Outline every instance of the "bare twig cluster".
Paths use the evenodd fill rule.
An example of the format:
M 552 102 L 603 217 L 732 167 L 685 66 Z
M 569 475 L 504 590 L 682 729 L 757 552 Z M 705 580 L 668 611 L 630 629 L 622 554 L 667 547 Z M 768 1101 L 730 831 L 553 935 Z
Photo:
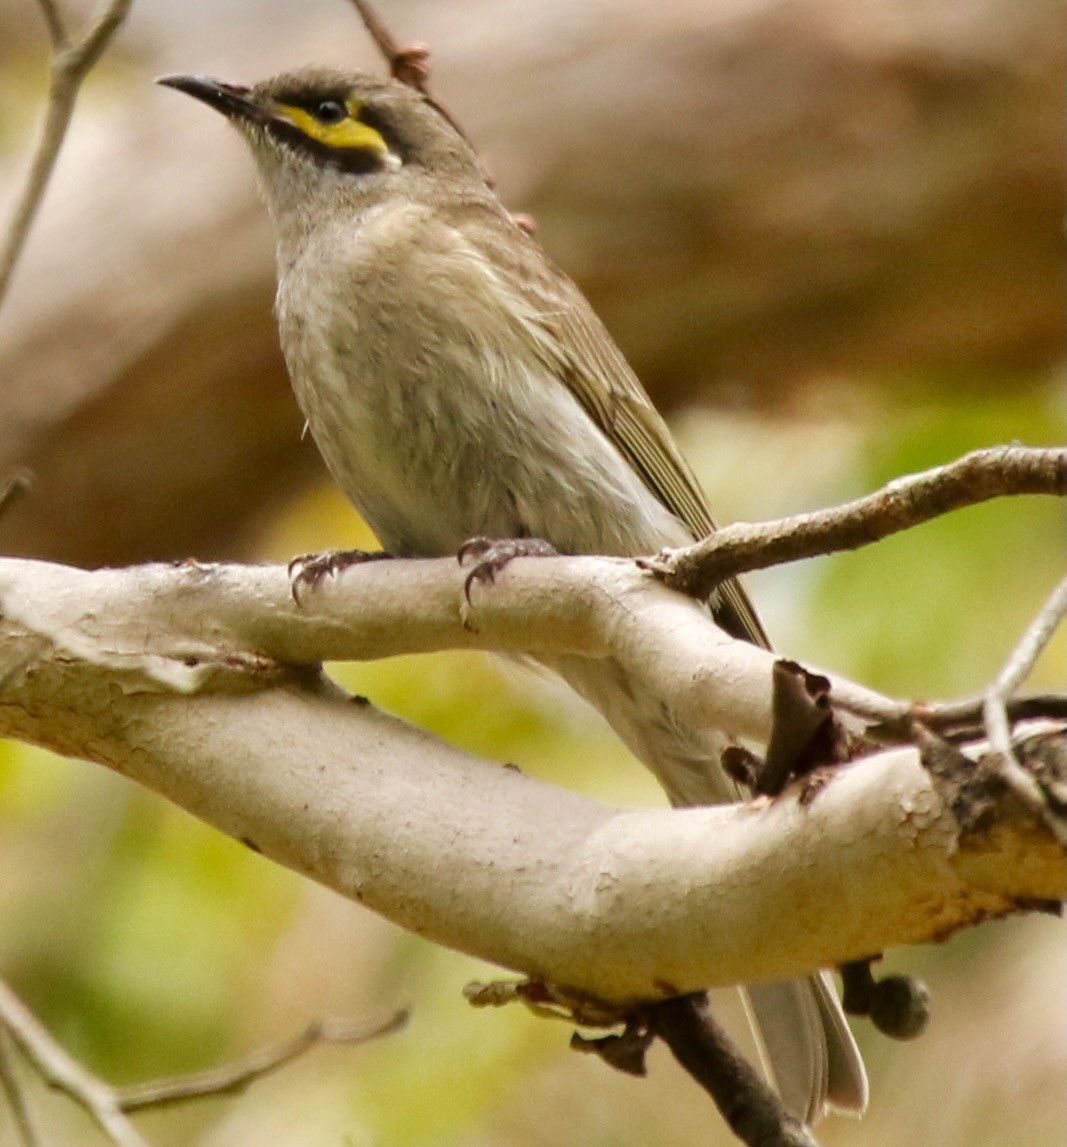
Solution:
M 51 42 L 49 86 L 43 122 L 24 185 L 5 234 L 0 244 L 0 305 L 6 295 L 14 269 L 46 189 L 65 137 L 81 85 L 125 20 L 133 0 L 105 0 L 83 30 L 77 32 L 59 0 L 38 0 Z
M 310 1050 L 323 1045 L 356 1045 L 396 1031 L 406 1023 L 407 1013 L 401 1010 L 381 1020 L 359 1024 L 334 1020 L 315 1023 L 301 1033 L 274 1046 L 259 1049 L 239 1062 L 201 1073 L 158 1080 L 125 1087 L 109 1086 L 70 1056 L 7 985 L 0 980 L 0 1079 L 24 1144 L 33 1147 L 42 1142 L 35 1132 L 25 1092 L 19 1079 L 16 1049 L 48 1087 L 62 1092 L 88 1113 L 100 1130 L 117 1147 L 148 1147 L 130 1120 L 129 1114 L 210 1095 L 234 1094 L 261 1078 L 279 1069 Z

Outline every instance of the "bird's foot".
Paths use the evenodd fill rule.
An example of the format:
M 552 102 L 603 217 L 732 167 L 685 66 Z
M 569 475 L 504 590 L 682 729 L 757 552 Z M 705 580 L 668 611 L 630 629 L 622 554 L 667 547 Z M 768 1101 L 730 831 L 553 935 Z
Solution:
M 470 603 L 471 588 L 475 581 L 492 584 L 497 573 L 514 558 L 536 556 L 554 556 L 558 553 L 550 544 L 540 539 L 527 537 L 504 539 L 491 539 L 483 537 L 473 537 L 463 544 L 456 555 L 461 566 L 471 559 L 474 563 L 464 583 L 465 598 Z
M 393 554 L 383 551 L 354 550 L 329 550 L 318 553 L 299 555 L 290 561 L 287 568 L 290 580 L 291 593 L 295 601 L 300 604 L 300 592 L 305 589 L 313 588 L 319 584 L 327 577 L 335 577 L 341 572 L 352 565 L 392 558 Z

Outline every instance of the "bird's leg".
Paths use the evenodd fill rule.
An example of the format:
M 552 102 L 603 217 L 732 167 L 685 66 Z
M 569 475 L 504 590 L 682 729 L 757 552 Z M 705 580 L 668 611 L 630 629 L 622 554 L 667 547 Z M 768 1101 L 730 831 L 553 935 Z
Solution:
M 299 604 L 299 593 L 302 589 L 315 587 L 328 576 L 334 577 L 348 567 L 366 562 L 393 558 L 393 555 L 385 551 L 354 550 L 329 550 L 318 553 L 311 553 L 297 556 L 290 561 L 287 567 L 293 599 Z
M 464 583 L 465 596 L 469 604 L 472 585 L 475 581 L 491 584 L 500 570 L 514 558 L 536 556 L 556 556 L 557 552 L 550 544 L 538 538 L 524 537 L 501 539 L 491 539 L 479 536 L 470 539 L 461 546 L 456 555 L 461 566 L 470 558 L 474 563 Z

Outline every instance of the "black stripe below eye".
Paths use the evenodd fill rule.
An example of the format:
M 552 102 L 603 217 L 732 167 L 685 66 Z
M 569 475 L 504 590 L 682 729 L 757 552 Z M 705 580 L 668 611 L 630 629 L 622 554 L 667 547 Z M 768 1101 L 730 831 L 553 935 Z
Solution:
M 378 108 L 368 105 L 363 105 L 360 109 L 357 119 L 380 133 L 390 151 L 400 158 L 401 162 L 408 163 L 411 158 L 410 150 L 402 139 L 398 136 L 394 126 L 381 112 Z
M 278 120 L 273 120 L 266 125 L 268 131 L 287 146 L 297 151 L 301 151 L 315 159 L 319 164 L 354 174 L 369 174 L 386 169 L 386 160 L 382 153 L 372 148 L 355 147 L 343 148 L 329 146 L 311 138 L 294 125 Z

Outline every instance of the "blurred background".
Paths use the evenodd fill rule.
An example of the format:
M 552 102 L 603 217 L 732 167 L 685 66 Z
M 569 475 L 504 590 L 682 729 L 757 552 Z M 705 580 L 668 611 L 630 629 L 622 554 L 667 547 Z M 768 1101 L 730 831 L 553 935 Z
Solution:
M 1063 442 L 1064 13 L 1058 0 L 678 0 L 380 1 L 397 37 L 433 46 L 436 89 L 480 148 L 509 207 L 535 214 L 544 246 L 583 286 L 670 421 L 723 519 L 757 519 L 828 505 L 981 445 Z M 145 1136 L 163 1145 L 603 1145 L 731 1142 L 710 1102 L 658 1051 L 643 1082 L 566 1051 L 568 1029 L 518 1013 L 471 1011 L 459 991 L 495 970 L 433 946 L 270 864 L 120 777 L 20 745 L 0 743 L 0 971 L 71 1051 L 115 1082 L 208 1067 L 327 1015 L 372 1016 L 409 1002 L 414 1020 L 406 1032 L 356 1050 L 319 1051 L 242 1095 L 141 1118 Z M 307 61 L 379 67 L 353 11 L 342 0 L 136 0 L 128 24 L 85 88 L 66 147 L 0 318 L 0 473 L 20 463 L 37 472 L 36 490 L 0 522 L 1 551 L 92 565 L 187 557 L 284 561 L 297 552 L 373 543 L 301 435 L 273 330 L 273 240 L 243 148 L 218 116 L 151 83 L 156 74 L 183 70 L 248 81 Z M 749 585 L 779 648 L 894 694 L 932 698 L 970 694 L 987 684 L 1063 569 L 1063 507 L 1052 500 L 1020 499 L 969 510 L 863 552 L 758 575 Z M 934 947 L 887 953 L 885 967 L 922 975 L 934 989 L 933 1023 L 920 1042 L 898 1046 L 857 1025 L 873 1078 L 870 1115 L 823 1125 L 823 1144 L 1046 1147 L 1066 1140 L 1067 996 L 1062 921 L 1031 917 L 990 924 Z M 332 670 L 350 688 L 467 748 L 623 807 L 663 803 L 656 788 L 595 717 L 564 692 L 474 655 L 442 655 Z M 33 0 L 0 0 L 0 204 L 9 204 L 24 171 L 45 95 L 46 39 Z M 95 1131 L 66 1102 L 36 1090 L 34 1107 L 54 1144 L 96 1144 Z M 1063 633 L 1031 685 L 1062 688 Z M 0 1113 L 0 1144 L 15 1134 Z

